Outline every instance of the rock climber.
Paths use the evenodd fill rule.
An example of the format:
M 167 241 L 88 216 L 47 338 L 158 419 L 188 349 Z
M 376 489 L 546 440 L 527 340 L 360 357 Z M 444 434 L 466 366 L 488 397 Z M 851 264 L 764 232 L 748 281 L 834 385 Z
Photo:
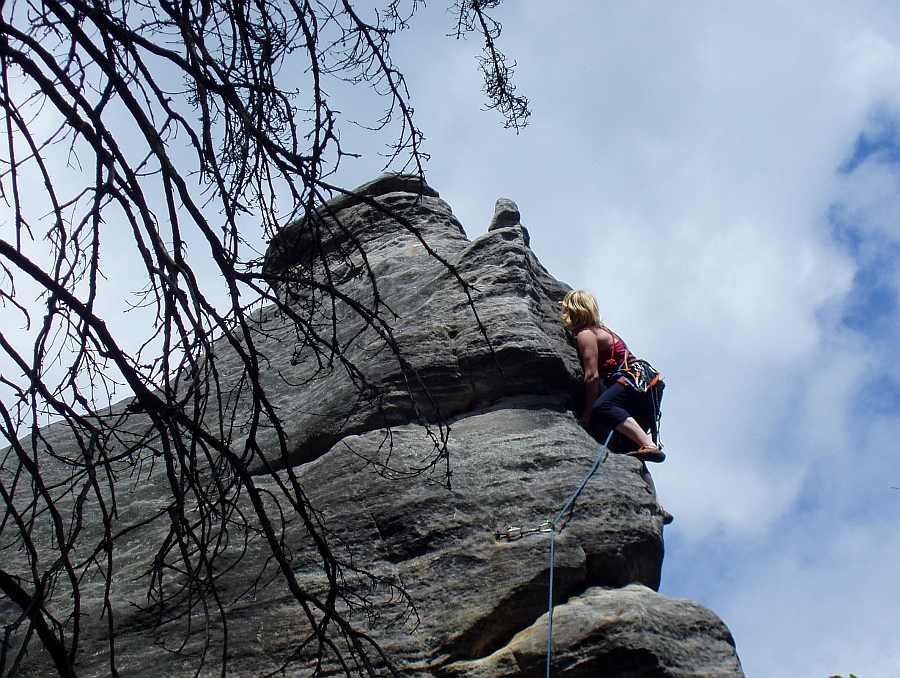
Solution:
M 579 423 L 596 439 L 600 439 L 602 427 L 619 432 L 627 439 L 624 445 L 615 450 L 641 460 L 641 475 L 656 500 L 664 524 L 670 524 L 674 517 L 662 507 L 646 462 L 661 462 L 665 460 L 665 454 L 656 442 L 659 403 L 664 385 L 658 373 L 645 361 L 637 359 L 618 336 L 603 323 L 594 295 L 584 290 L 571 290 L 562 301 L 562 320 L 575 339 L 584 374 L 585 392 L 584 409 Z M 605 387 L 601 393 L 601 381 Z

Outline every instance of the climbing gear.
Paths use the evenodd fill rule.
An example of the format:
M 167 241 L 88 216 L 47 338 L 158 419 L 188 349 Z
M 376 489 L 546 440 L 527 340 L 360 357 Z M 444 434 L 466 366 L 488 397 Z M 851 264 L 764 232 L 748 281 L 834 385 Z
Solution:
M 637 450 L 627 453 L 627 455 L 646 462 L 662 463 L 666 458 L 666 454 L 658 447 L 644 446 Z
M 660 508 L 660 514 L 662 518 L 663 525 L 668 525 L 672 523 L 674 519 L 673 515 L 664 509 Z
M 570 507 L 574 509 L 573 504 L 600 464 L 604 462 L 608 454 L 608 444 L 613 432 L 610 433 L 601 449 L 601 453 L 579 487 L 562 510 L 553 521 L 547 520 L 535 527 L 529 528 L 523 528 L 516 526 L 511 526 L 504 531 L 494 532 L 495 540 L 503 542 L 514 542 L 530 534 L 551 533 L 551 540 L 556 526 Z
M 662 394 L 665 384 L 659 372 L 653 368 L 651 364 L 645 360 L 636 358 L 629 360 L 630 351 L 624 341 L 605 325 L 604 329 L 612 335 L 614 339 L 622 343 L 624 350 L 624 357 L 618 367 L 608 370 L 615 375 L 617 381 L 625 386 L 630 387 L 640 392 L 649 393 L 653 404 L 654 412 L 654 419 L 651 429 L 651 438 L 657 446 L 662 447 L 659 441 L 659 433 L 661 417 L 660 407 Z
M 664 381 L 660 380 L 657 385 L 650 389 L 649 393 L 652 401 L 654 413 L 654 419 L 651 428 L 651 438 L 655 444 L 661 448 L 660 437 L 661 411 L 661 401 L 663 390 L 665 387 Z
M 646 392 L 654 387 L 662 381 L 660 373 L 654 369 L 650 363 L 641 359 L 636 359 L 629 362 L 626 351 L 626 355 L 618 370 L 618 382 L 631 387 L 640 392 Z
M 552 531 L 552 523 L 548 520 L 536 527 L 530 528 L 522 528 L 514 526 L 510 526 L 506 531 L 495 532 L 495 538 L 499 541 L 504 541 L 509 542 L 516 541 L 529 534 L 542 533 L 548 533 Z

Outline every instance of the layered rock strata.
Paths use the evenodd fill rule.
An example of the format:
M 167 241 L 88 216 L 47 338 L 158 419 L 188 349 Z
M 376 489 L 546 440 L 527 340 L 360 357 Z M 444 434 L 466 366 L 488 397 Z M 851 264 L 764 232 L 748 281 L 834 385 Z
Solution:
M 479 678 L 545 675 L 549 560 L 547 532 L 537 532 L 511 542 L 495 537 L 510 526 L 535 527 L 556 516 L 601 450 L 568 410 L 579 383 L 579 364 L 558 320 L 558 303 L 569 287 L 550 276 L 532 252 L 515 203 L 502 199 L 488 233 L 470 242 L 447 204 L 418 178 L 389 174 L 323 207 L 316 223 L 328 233 L 324 251 L 312 256 L 302 223 L 288 228 L 270 247 L 266 271 L 281 298 L 320 312 L 305 290 L 291 287 L 285 274 L 329 260 L 343 295 L 371 302 L 372 282 L 360 273 L 357 251 L 364 251 L 382 304 L 390 310 L 393 351 L 382 333 L 339 304 L 333 328 L 344 352 L 361 372 L 320 367 L 315 355 L 272 308 L 261 311 L 258 345 L 266 360 L 265 387 L 278 407 L 288 440 L 289 458 L 279 458 L 274 440 L 268 443 L 275 464 L 290 465 L 320 516 L 337 555 L 386 585 L 367 590 L 374 616 L 369 630 L 402 675 Z M 612 454 L 599 467 L 556 537 L 553 676 L 743 677 L 731 633 L 717 616 L 698 604 L 657 594 L 664 552 L 662 518 L 633 458 Z M 273 568 L 263 540 L 248 535 L 244 553 L 219 579 L 229 618 L 228 665 L 232 675 L 311 675 L 316 660 L 296 651 L 308 628 L 277 576 L 252 582 Z M 179 626 L 158 626 L 144 613 L 152 548 L 163 536 L 163 527 L 153 522 L 132 531 L 120 550 L 115 597 L 118 665 L 122 676 L 189 676 L 197 666 L 179 653 Z M 102 676 L 109 670 L 99 582 L 85 597 L 79 676 Z M 162 468 L 150 468 L 119 486 L 127 500 L 119 520 L 133 525 L 167 504 Z M 321 569 L 301 527 L 287 514 L 284 533 L 298 578 L 314 592 L 321 583 Z M 447 455 L 452 482 L 447 490 L 443 465 L 412 474 L 437 452 Z M 23 675 L 48 675 L 46 658 L 33 657 Z M 233 359 L 224 348 L 217 358 L 225 387 Z M 220 640 L 206 647 L 208 671 L 216 671 Z M 279 497 L 275 479 L 259 476 L 259 487 Z M 338 675 L 339 667 L 325 666 L 324 675 Z M 398 595 L 401 590 L 413 607 L 413 614 Z M 361 381 L 371 395 L 360 397 Z

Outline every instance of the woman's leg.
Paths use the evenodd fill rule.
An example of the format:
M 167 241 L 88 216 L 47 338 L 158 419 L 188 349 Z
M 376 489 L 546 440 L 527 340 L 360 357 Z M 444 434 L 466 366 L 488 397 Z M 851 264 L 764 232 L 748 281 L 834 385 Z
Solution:
M 629 417 L 616 426 L 616 430 L 622 433 L 630 439 L 637 443 L 641 447 L 646 447 L 655 448 L 656 446 L 648 434 L 641 427 L 634 418 L 629 416 Z
M 628 415 L 628 419 L 622 422 L 617 430 L 635 442 L 641 447 L 658 448 L 653 438 L 648 432 L 652 430 L 655 422 L 656 412 L 653 396 L 650 392 L 640 392 L 626 387 L 625 394 L 626 399 L 624 405 Z
M 617 425 L 616 429 L 638 445 L 640 449 L 629 454 L 643 461 L 649 461 L 657 463 L 664 461 L 665 455 L 648 432 L 652 427 L 655 417 L 655 410 L 652 395 L 648 392 L 640 392 L 627 388 L 625 394 L 628 417 Z
M 659 501 L 654 482 L 644 460 L 661 461 L 665 459 L 664 453 L 655 446 L 651 438 L 636 420 L 625 409 L 629 404 L 633 406 L 643 404 L 640 400 L 635 402 L 634 396 L 647 396 L 647 394 L 638 394 L 618 383 L 612 385 L 600 395 L 594 405 L 594 411 L 602 423 L 616 429 L 642 447 L 655 448 L 655 452 L 630 452 L 629 456 L 636 456 L 642 461 L 641 476 L 651 491 L 656 502 L 664 525 L 671 523 L 673 518 L 662 506 Z M 638 406 L 635 410 L 640 416 L 644 413 Z
M 593 407 L 592 420 L 607 429 L 618 430 L 620 425 L 632 417 L 626 406 L 629 399 L 629 390 L 623 385 L 619 383 L 613 383 L 604 390 L 594 402 Z M 625 433 L 627 437 L 631 439 L 629 435 Z
M 652 410 L 652 404 L 648 394 L 637 391 L 620 383 L 614 383 L 599 395 L 593 406 L 593 411 L 598 421 L 608 428 L 613 428 L 637 444 L 639 449 L 628 454 L 643 461 L 661 462 L 665 460 L 665 455 L 655 444 L 644 428 L 631 413 L 634 412 L 640 418 L 645 418 L 647 406 Z

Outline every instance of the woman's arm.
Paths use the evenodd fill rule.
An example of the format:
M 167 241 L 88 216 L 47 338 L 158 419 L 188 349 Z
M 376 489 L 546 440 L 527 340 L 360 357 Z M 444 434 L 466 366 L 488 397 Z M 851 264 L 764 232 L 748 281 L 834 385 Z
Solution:
M 587 429 L 590 419 L 593 405 L 599 394 L 599 375 L 598 362 L 599 354 L 598 339 L 590 329 L 584 329 L 577 336 L 578 347 L 584 372 L 585 394 L 583 413 L 579 423 Z
M 600 387 L 599 360 L 600 352 L 608 350 L 613 344 L 614 340 L 610 333 L 599 328 L 594 330 L 586 328 L 577 335 L 577 341 L 584 371 L 585 393 L 585 399 L 583 413 L 579 423 L 587 429 L 590 419 L 593 405 L 599 394 Z

